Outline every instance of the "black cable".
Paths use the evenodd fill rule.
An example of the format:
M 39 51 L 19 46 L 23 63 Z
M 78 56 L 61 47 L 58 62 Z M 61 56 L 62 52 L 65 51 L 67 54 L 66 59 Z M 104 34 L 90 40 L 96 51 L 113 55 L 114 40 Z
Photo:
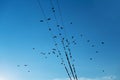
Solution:
M 50 30 L 51 28 L 49 26 L 49 24 L 47 20 L 46 21 L 47 18 L 43 9 L 39 0 L 37 0 L 37 1 L 39 5 L 43 15 L 46 22 L 48 26 L 47 26 L 50 31 L 52 30 Z M 70 79 L 71 80 L 72 80 L 72 79 L 70 75 L 66 66 L 64 65 L 66 71 Z M 60 51 L 57 46 L 58 45 L 55 45 L 58 51 Z M 53 38 L 54 43 L 57 44 L 55 40 Z M 52 31 L 51 34 L 53 37 Z M 63 61 L 61 57 L 62 63 Z M 59 54 L 60 56 L 60 53 Z
M 73 66 L 71 67 L 71 65 L 68 56 L 66 57 L 72 74 L 74 79 L 76 78 L 75 75 L 76 75 L 76 73 L 74 73 L 75 72 L 75 68 Z M 58 0 L 57 1 L 59 12 L 61 17 L 62 25 L 65 25 L 63 24 L 62 13 L 61 13 L 60 6 Z M 53 13 L 56 21 L 56 26 L 58 24 L 58 21 L 56 17 L 55 11 Z M 55 8 L 52 2 L 52 0 L 50 0 L 51 6 L 52 6 L 52 10 L 56 10 L 54 9 Z M 64 44 L 63 45 L 66 54 L 68 53 L 66 53 L 66 48 Z M 72 59 L 71 57 L 72 55 L 71 55 L 71 52 L 69 51 L 70 58 Z M 68 45 L 68 48 L 69 48 L 69 45 Z M 72 67 L 73 67 L 73 70 L 72 70 Z M 59 28 L 58 29 L 60 31 Z M 66 32 L 65 32 L 66 35 Z M 61 36 L 61 35 L 60 35 Z M 74 65 L 74 64 L 73 64 Z M 74 72 L 73 71 L 74 71 Z

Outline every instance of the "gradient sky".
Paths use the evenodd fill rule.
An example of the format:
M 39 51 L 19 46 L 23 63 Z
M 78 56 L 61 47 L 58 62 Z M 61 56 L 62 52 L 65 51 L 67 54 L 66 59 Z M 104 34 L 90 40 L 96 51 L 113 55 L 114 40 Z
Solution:
M 39 6 L 37 0 L 0 0 L 0 80 L 53 80 L 57 78 L 61 80 L 68 77 L 63 66 L 60 63 L 60 59 L 56 58 L 56 56 L 52 54 L 53 55 L 47 55 L 47 59 L 45 59 L 45 56 L 41 55 L 40 52 L 48 53 L 51 49 L 55 47 L 51 34 L 49 31 L 43 15 Z M 59 0 L 60 5 L 66 34 L 70 41 L 72 41 L 71 36 L 75 37 L 77 45 L 71 44 L 71 48 L 73 56 L 75 60 L 75 65 L 78 77 L 92 78 L 96 78 L 108 76 L 117 77 L 112 80 L 120 80 L 120 4 L 120 0 Z M 57 34 L 58 30 L 53 27 L 56 25 L 55 20 L 53 14 L 51 10 L 50 0 L 40 0 L 43 8 L 45 12 L 46 16 L 51 18 L 50 25 L 54 29 L 53 34 Z M 52 0 L 56 10 L 56 14 L 59 24 L 61 24 L 60 17 L 57 6 L 56 0 Z M 100 44 L 103 40 L 106 44 Z M 83 37 L 80 37 L 80 34 L 83 34 Z M 60 43 L 58 38 L 57 40 L 58 44 Z M 44 20 L 41 24 L 40 20 Z M 86 40 L 90 40 L 89 44 Z M 91 47 L 94 43 L 95 47 Z M 23 66 L 26 64 L 28 65 L 27 67 Z M 100 51 L 96 54 L 95 51 Z M 74 24 L 70 24 L 71 21 Z M 91 57 L 94 60 L 90 60 Z M 18 64 L 21 67 L 17 67 Z M 60 50 L 61 46 L 59 45 Z M 64 32 L 61 33 L 64 34 Z M 35 48 L 35 50 L 32 49 Z M 104 72 L 101 71 L 104 70 Z

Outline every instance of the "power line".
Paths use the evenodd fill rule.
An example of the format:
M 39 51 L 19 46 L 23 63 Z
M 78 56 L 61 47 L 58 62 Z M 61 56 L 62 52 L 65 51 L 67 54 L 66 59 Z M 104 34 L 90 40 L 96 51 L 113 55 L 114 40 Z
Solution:
M 74 76 L 78 76 L 76 75 L 75 67 L 74 66 L 71 66 L 71 64 L 68 56 L 66 56 L 69 65 L 69 67 L 73 76 L 74 79 L 76 78 L 77 79 L 77 77 Z M 60 6 L 58 0 L 57 0 L 58 10 L 59 10 L 60 16 L 61 17 L 61 22 L 62 22 L 62 24 L 64 26 L 63 22 L 62 13 L 61 12 Z M 58 20 L 57 21 L 56 14 L 55 14 L 55 11 L 53 11 L 54 16 L 56 21 L 56 26 L 58 24 Z M 54 6 L 52 2 L 52 0 L 50 0 L 50 2 L 52 7 L 52 10 L 54 10 L 55 7 Z M 69 48 L 68 52 L 69 52 L 69 54 L 72 61 L 72 57 L 71 57 L 72 56 L 70 51 L 70 49 L 68 44 L 68 48 Z M 64 41 L 63 41 L 63 46 L 65 51 L 65 55 L 67 54 L 68 55 L 66 51 L 66 47 L 65 48 Z M 60 31 L 58 27 L 58 30 Z M 67 40 L 67 42 L 70 42 Z M 73 67 L 73 70 L 72 70 L 72 67 Z M 66 32 L 64 32 L 66 34 Z M 66 38 L 66 35 L 65 35 Z M 60 35 L 61 36 L 61 35 Z M 73 64 L 74 65 L 74 64 Z M 74 72 L 73 72 L 74 71 Z
M 43 15 L 46 22 L 48 26 L 47 26 L 49 30 L 50 31 L 51 31 L 51 27 L 50 29 L 49 24 L 47 20 L 46 21 L 47 18 L 43 9 L 39 0 L 37 0 L 37 1 L 39 5 Z M 64 64 L 64 67 L 70 79 L 71 80 L 72 80 L 72 79 L 70 75 L 66 66 Z M 57 46 L 57 44 L 55 40 L 53 38 L 53 40 L 56 45 L 55 45 L 58 51 L 60 51 Z M 51 34 L 53 37 L 52 31 Z M 63 61 L 62 58 L 61 60 Z M 60 53 L 59 54 L 60 56 Z
M 59 13 L 60 13 L 61 21 L 63 26 L 64 26 L 64 23 L 63 23 L 63 17 L 62 17 L 62 13 L 60 7 L 59 1 L 57 0 L 57 5 L 58 5 Z M 72 59 L 72 55 L 71 54 L 70 48 L 68 44 L 68 51 L 69 51 L 70 58 Z M 76 76 L 76 80 L 79 80 L 77 79 L 77 74 L 76 73 L 75 67 L 73 66 L 73 68 L 75 73 L 75 76 Z M 69 44 L 69 41 L 67 40 L 67 42 Z M 66 32 L 65 33 L 66 33 Z M 74 64 L 73 65 L 74 65 Z

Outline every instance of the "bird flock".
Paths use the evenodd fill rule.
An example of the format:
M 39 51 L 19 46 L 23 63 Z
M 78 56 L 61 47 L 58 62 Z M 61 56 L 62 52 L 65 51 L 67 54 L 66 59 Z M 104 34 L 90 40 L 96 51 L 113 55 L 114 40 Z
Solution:
M 46 23 L 48 28 L 48 30 L 51 35 L 51 37 L 54 42 L 54 48 L 50 49 L 52 50 L 46 53 L 47 52 L 40 52 L 39 54 L 44 56 L 46 60 L 49 56 L 49 55 L 53 54 L 58 58 L 59 58 L 61 62 L 59 63 L 62 65 L 63 65 L 66 72 L 70 80 L 78 80 L 78 77 L 76 68 L 74 62 L 75 60 L 72 54 L 73 54 L 72 51 L 71 46 L 75 45 L 79 45 L 78 44 L 76 40 L 77 39 L 76 37 L 72 35 L 69 40 L 68 35 L 67 31 L 66 33 L 66 28 L 64 24 L 61 8 L 58 0 L 50 0 L 50 4 L 51 8 L 50 6 L 51 13 L 53 16 L 54 17 L 47 16 L 44 9 L 41 4 L 43 4 L 39 1 L 41 0 L 37 0 L 37 2 L 39 6 L 41 13 L 42 11 L 43 17 L 45 19 L 41 19 L 40 22 L 41 23 Z M 79 34 L 79 36 L 81 39 L 84 35 L 83 34 Z M 92 61 L 94 59 L 91 57 L 88 59 Z M 52 20 L 53 21 L 54 19 L 54 24 L 53 22 L 51 26 L 50 24 Z M 85 41 L 88 43 L 89 43 L 92 41 L 90 40 Z M 102 41 L 100 44 L 104 45 L 105 43 Z M 28 66 L 30 66 L 26 64 L 22 66 L 26 67 Z M 89 46 L 94 47 L 96 46 L 93 44 Z M 58 19 L 57 15 L 61 16 L 60 17 L 60 19 Z M 71 25 L 74 23 L 72 22 L 68 23 Z M 95 53 L 99 53 L 100 52 L 96 50 Z M 34 50 L 36 50 L 36 48 L 31 48 Z M 56 7 L 54 4 L 56 1 Z M 17 65 L 17 67 L 20 67 L 20 65 Z M 57 33 L 54 32 L 56 29 Z M 30 70 L 27 71 L 30 72 Z M 104 70 L 101 71 L 104 72 Z

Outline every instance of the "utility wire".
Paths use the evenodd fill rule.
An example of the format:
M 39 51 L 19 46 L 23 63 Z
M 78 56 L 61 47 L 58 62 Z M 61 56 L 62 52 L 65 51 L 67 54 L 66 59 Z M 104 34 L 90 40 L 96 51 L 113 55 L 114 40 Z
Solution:
M 72 75 L 75 80 L 76 77 L 76 80 L 77 80 L 77 77 L 75 67 L 73 66 L 71 67 L 70 61 L 68 56 L 66 56 L 68 62 Z M 55 11 L 54 7 L 55 8 L 52 2 L 52 0 L 50 0 L 50 1 L 52 8 L 54 16 L 56 21 L 56 25 L 58 25 L 58 21 L 56 17 Z M 60 8 L 60 6 L 58 0 L 57 1 L 58 7 L 61 18 L 62 25 L 64 25 L 63 22 L 62 14 Z M 72 56 L 70 51 L 69 52 L 69 54 L 72 61 L 72 57 L 71 56 Z M 64 51 L 65 49 L 66 51 L 64 44 L 63 42 Z M 68 55 L 65 50 L 65 56 L 67 54 Z M 69 51 L 70 49 L 68 44 Z M 59 28 L 58 29 L 60 32 Z M 74 65 L 73 63 L 72 65 Z M 71 68 L 73 67 L 73 69 Z M 66 32 L 65 33 L 66 35 Z M 61 36 L 61 35 L 60 34 L 60 36 Z M 67 41 L 68 41 L 68 40 L 67 39 Z M 73 73 L 73 71 L 74 71 L 74 72 Z
M 64 27 L 64 24 L 62 14 L 60 7 L 59 1 L 57 0 L 58 9 L 60 14 L 62 24 Z M 75 67 L 73 66 L 72 66 L 74 71 L 76 80 L 78 80 Z M 68 48 L 70 58 L 72 59 L 71 50 L 70 52 L 70 48 L 68 44 Z M 65 32 L 65 36 L 66 34 L 66 30 L 64 28 Z M 67 39 L 67 43 L 69 44 L 69 41 Z M 74 65 L 74 64 L 73 63 L 73 65 Z
M 47 20 L 46 21 L 47 18 L 43 9 L 39 0 L 37 0 L 38 3 L 44 17 L 44 19 L 46 22 L 48 26 L 47 26 L 50 31 L 52 30 L 49 29 L 51 29 Z M 73 80 L 72 79 L 70 75 L 66 66 L 65 65 L 64 63 L 64 67 L 67 73 L 69 78 L 71 79 L 69 80 Z M 57 46 L 58 45 L 55 45 L 57 49 L 57 51 L 60 51 Z M 53 38 L 54 43 L 57 44 L 55 40 Z M 53 35 L 51 31 L 51 33 L 52 37 Z M 62 59 L 61 57 L 62 62 L 64 62 Z M 59 54 L 60 56 L 60 53 Z

